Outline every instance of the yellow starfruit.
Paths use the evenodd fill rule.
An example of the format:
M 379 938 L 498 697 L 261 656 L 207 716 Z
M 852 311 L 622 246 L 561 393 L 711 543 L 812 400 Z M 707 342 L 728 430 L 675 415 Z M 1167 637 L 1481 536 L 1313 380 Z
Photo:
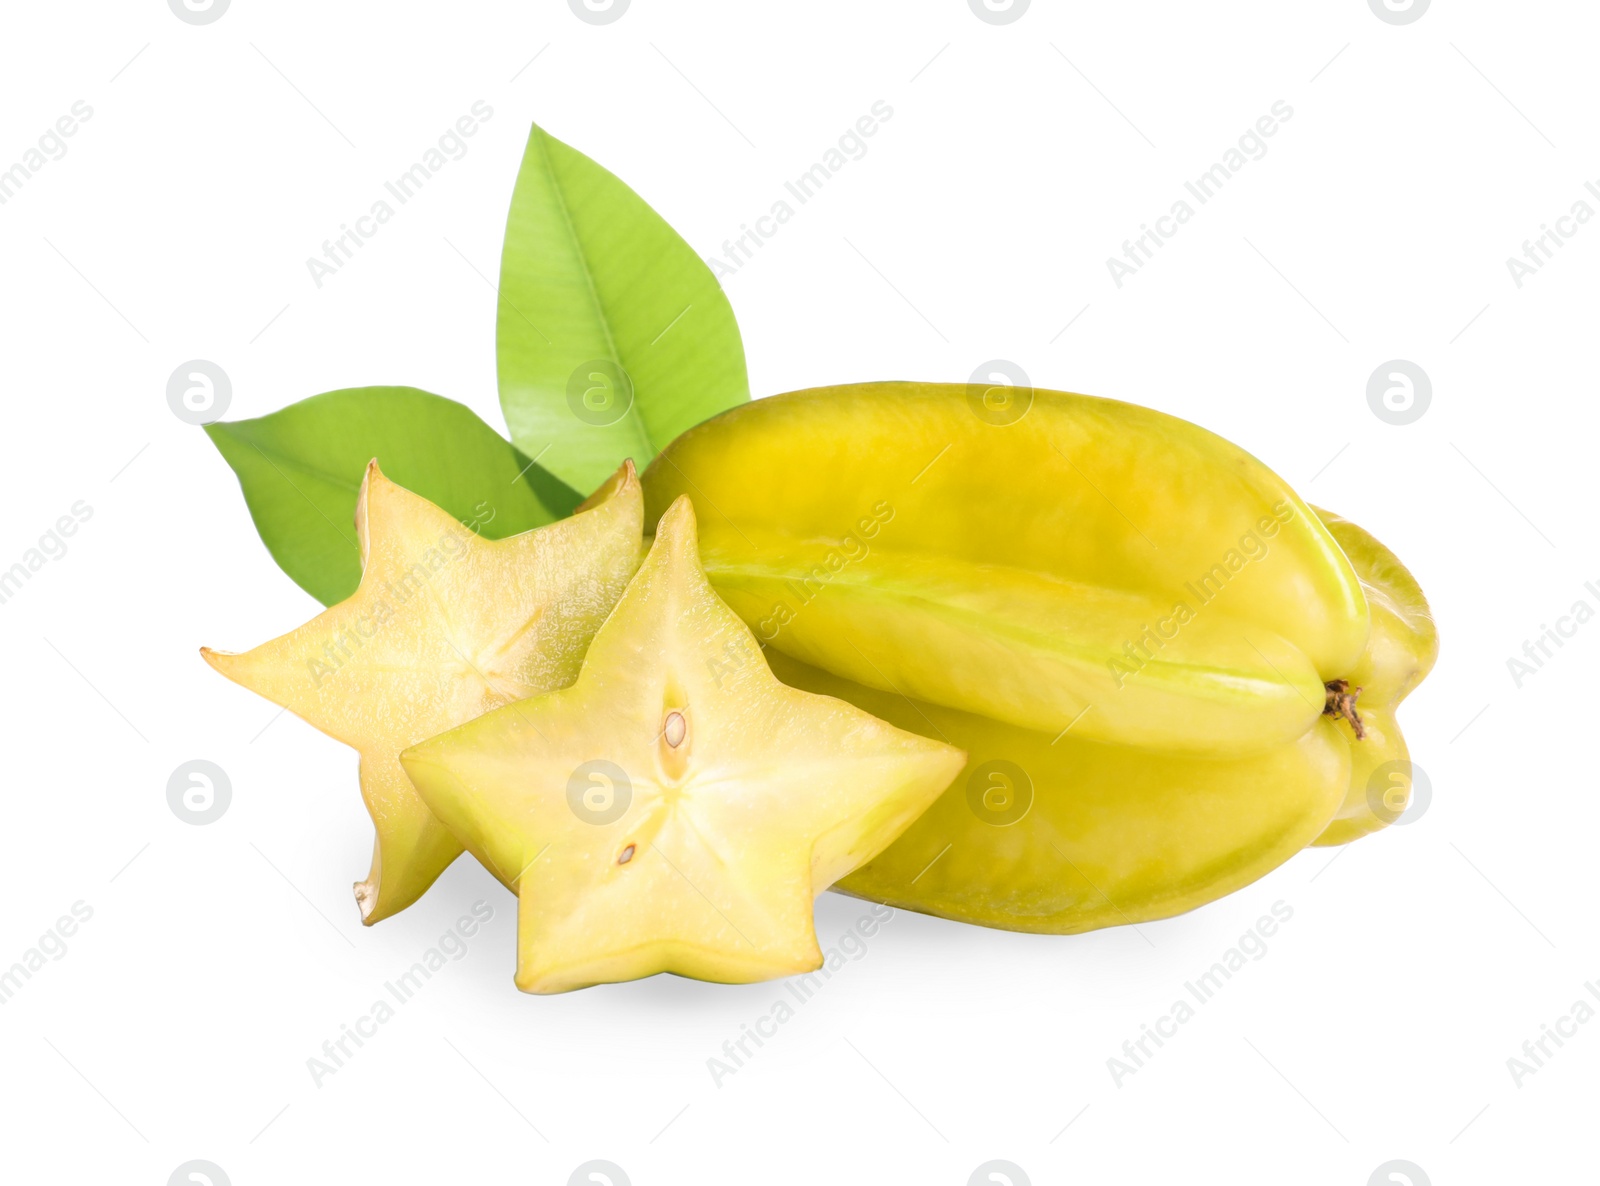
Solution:
M 926 817 L 840 888 L 911 908 L 1012 929 L 1065 932 L 1173 915 L 1245 885 L 1311 842 L 1353 838 L 1394 816 L 1367 803 L 1372 772 L 1405 752 L 1391 710 L 1432 664 L 1431 620 L 1416 585 L 1381 544 L 1336 519 L 1332 531 L 1283 481 L 1245 451 L 1185 421 L 1115 401 L 1025 388 L 998 405 L 986 388 L 883 382 L 799 392 L 746 404 L 683 434 L 645 474 L 647 523 L 686 493 L 702 515 L 701 555 L 714 588 L 756 630 L 782 679 L 847 699 L 896 724 L 969 750 L 970 764 Z

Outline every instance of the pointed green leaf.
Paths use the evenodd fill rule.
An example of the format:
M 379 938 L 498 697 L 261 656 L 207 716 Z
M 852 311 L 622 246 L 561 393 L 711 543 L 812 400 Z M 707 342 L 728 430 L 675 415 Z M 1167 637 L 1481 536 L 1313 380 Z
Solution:
M 630 456 L 641 469 L 676 435 L 749 397 L 743 347 L 732 310 L 714 275 L 683 239 L 629 187 L 597 163 L 533 126 L 514 192 L 502 259 L 497 335 L 500 398 L 513 441 L 559 477 L 581 490 L 593 489 Z
M 489 538 L 503 538 L 563 518 L 574 510 L 581 496 L 530 461 L 466 406 L 413 387 L 368 387 L 325 392 L 258 419 L 208 424 L 206 432 L 238 477 L 259 535 L 278 564 L 296 583 L 327 606 L 343 600 L 356 590 L 361 570 L 354 516 L 358 492 L 368 462 L 376 457 L 387 477 L 442 507 Z

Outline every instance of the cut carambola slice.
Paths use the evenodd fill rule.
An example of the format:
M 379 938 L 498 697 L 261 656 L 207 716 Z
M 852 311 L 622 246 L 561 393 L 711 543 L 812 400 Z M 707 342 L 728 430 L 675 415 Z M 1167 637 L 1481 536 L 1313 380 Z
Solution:
M 241 655 L 202 649 L 204 658 L 219 671 L 359 751 L 361 791 L 377 831 L 371 870 L 354 888 L 364 923 L 373 924 L 415 901 L 463 850 L 423 804 L 398 763 L 401 749 L 505 703 L 572 683 L 591 639 L 636 570 L 642 550 L 642 498 L 632 462 L 626 464 L 571 518 L 496 542 L 481 538 L 441 508 L 387 480 L 372 461 L 355 512 L 364 572 L 355 594 L 293 631 Z
M 789 688 L 773 677 L 751 632 L 712 590 L 699 564 L 694 509 L 681 497 L 663 514 L 650 554 L 593 643 L 574 686 L 509 705 L 404 752 L 402 762 L 428 807 L 482 863 L 519 893 L 518 987 L 541 994 L 668 972 L 720 982 L 748 982 L 812 970 L 822 962 L 811 921 L 814 896 L 885 848 L 936 798 L 964 763 L 961 750 L 893 727 L 842 701 Z

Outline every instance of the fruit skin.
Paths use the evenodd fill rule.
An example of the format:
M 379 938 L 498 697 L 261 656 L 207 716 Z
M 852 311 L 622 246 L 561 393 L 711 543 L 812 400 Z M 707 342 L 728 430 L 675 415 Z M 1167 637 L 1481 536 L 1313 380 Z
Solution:
M 965 760 L 959 749 L 896 729 L 841 701 L 789 688 L 771 674 L 749 629 L 716 597 L 699 566 L 693 508 L 681 498 L 662 517 L 649 556 L 594 640 L 575 685 L 514 703 L 405 751 L 400 759 L 426 804 L 483 864 L 519 894 L 518 988 L 545 994 L 666 972 L 719 982 L 742 983 L 813 970 L 822 964 L 811 917 L 814 896 L 883 849 L 937 797 Z
M 1347 843 L 1391 824 L 1410 802 L 1412 789 L 1409 752 L 1394 716 L 1399 704 L 1426 678 L 1436 661 L 1440 644 L 1436 624 L 1420 586 L 1394 553 L 1362 528 L 1334 513 L 1319 508 L 1315 511 L 1338 541 L 1356 569 L 1371 611 L 1372 630 L 1361 660 L 1346 678 L 1362 691 L 1357 705 L 1368 737 L 1350 743 L 1353 766 L 1348 792 L 1333 821 L 1314 842 L 1318 847 Z
M 857 685 L 768 650 L 775 675 L 796 686 L 846 699 L 893 723 L 964 747 L 969 763 L 942 798 L 889 849 L 835 887 L 853 895 L 959 920 L 1016 930 L 1065 934 L 1168 917 L 1208 903 L 1259 878 L 1307 845 L 1345 844 L 1391 824 L 1410 800 L 1409 754 L 1394 715 L 1396 706 L 1430 672 L 1438 652 L 1437 630 L 1420 589 L 1392 552 L 1355 524 L 1322 509 L 1315 510 L 1352 561 L 1371 605 L 1373 629 L 1366 649 L 1348 678 L 1363 690 L 1357 703 L 1366 736 L 1358 741 L 1348 723 L 1324 717 L 1296 743 L 1231 761 L 1156 754 L 1050 736 Z M 983 808 L 984 770 L 999 759 L 1021 768 L 1031 788 L 1031 806 L 1015 823 Z M 1373 790 L 1373 771 L 1402 762 L 1379 786 L 1399 791 L 1386 800 Z
M 642 550 L 642 497 L 632 465 L 627 462 L 572 518 L 501 540 L 483 540 L 446 511 L 384 478 L 375 460 L 367 468 L 355 515 L 363 570 L 357 592 L 295 630 L 241 655 L 202 648 L 203 658 L 225 676 L 284 707 L 360 753 L 360 791 L 377 828 L 371 870 L 354 888 L 364 924 L 371 925 L 411 905 L 463 849 L 427 810 L 397 761 L 404 747 L 512 700 L 568 684 L 575 678 L 590 640 L 637 568 Z
M 856 682 L 1033 729 L 1154 750 L 1223 757 L 1293 742 L 1317 722 L 1325 700 L 1323 684 L 1352 670 L 1367 641 L 1369 614 L 1357 577 L 1332 536 L 1286 483 L 1240 449 L 1184 421 L 1115 401 L 1036 389 L 1022 418 L 998 425 L 978 414 L 963 385 L 878 383 L 795 392 L 742 405 L 682 435 L 645 473 L 647 525 L 679 494 L 689 493 L 703 517 L 702 556 L 714 587 L 772 648 Z
M 965 748 L 969 761 L 941 798 L 886 850 L 835 887 L 856 896 L 955 920 L 1011 930 L 1064 934 L 1169 917 L 1205 904 L 1256 880 L 1311 843 L 1333 815 L 1350 783 L 1351 751 L 1333 720 L 1320 720 L 1297 741 L 1232 760 L 1152 753 L 1042 733 L 854 684 L 768 650 L 775 675 L 798 687 L 844 698 L 901 727 Z M 1009 792 L 1022 817 L 1006 823 L 1008 803 L 984 799 L 991 788 Z M 1008 772 L 990 772 L 997 761 L 1009 764 Z
M 1384 824 L 1367 803 L 1370 772 L 1405 752 L 1392 709 L 1430 668 L 1437 643 L 1421 592 L 1390 551 L 1336 515 L 1323 519 L 1254 459 L 1192 425 L 1127 405 L 1037 390 L 1023 418 L 998 426 L 973 413 L 961 386 L 870 384 L 776 396 L 723 415 L 681 438 L 645 474 L 647 524 L 663 501 L 686 489 L 707 512 L 701 550 L 712 582 L 765 640 L 774 672 L 791 684 L 847 699 L 896 724 L 967 749 L 970 762 L 936 805 L 880 856 L 841 882 L 839 889 L 902 907 L 1007 929 L 1067 933 L 1179 914 L 1251 882 L 1310 843 L 1341 843 Z M 1228 633 L 1247 637 L 1277 673 L 1291 670 L 1265 639 L 1284 644 L 1312 676 L 1277 681 L 1308 699 L 1299 712 L 1256 673 L 1245 697 L 1210 697 L 1238 668 Z M 1053 629 L 1137 669 L 1126 687 L 1094 686 L 1069 664 L 1040 661 L 1036 639 Z M 996 760 L 1022 768 L 1033 798 L 1019 820 L 985 806 Z M 1325 682 L 1342 678 L 1365 688 L 1358 702 L 1369 736 L 1358 742 L 1349 722 L 1322 715 Z M 1194 595 L 1195 557 L 1233 550 L 1244 562 L 1209 599 Z M 1175 657 L 1179 670 L 1129 712 L 1109 715 L 1102 706 Z M 1170 638 L 1148 636 L 1146 609 L 1187 600 L 1191 612 Z M 1239 524 L 1256 526 L 1258 546 L 1245 546 Z M 1040 685 L 1059 677 L 1071 694 Z M 1278 523 L 1269 536 L 1262 505 Z

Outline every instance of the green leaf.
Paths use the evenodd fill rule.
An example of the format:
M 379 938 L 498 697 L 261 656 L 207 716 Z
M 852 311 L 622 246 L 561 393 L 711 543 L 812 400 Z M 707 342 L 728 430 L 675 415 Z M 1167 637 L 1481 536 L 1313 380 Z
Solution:
M 513 441 L 559 477 L 582 491 L 592 490 L 630 456 L 641 470 L 670 441 L 690 427 L 749 398 L 743 346 L 731 307 L 712 272 L 685 241 L 628 186 L 598 164 L 534 126 L 529 138 L 509 213 L 502 261 L 497 336 L 500 398 Z
M 503 538 L 569 516 L 581 495 L 532 463 L 465 405 L 410 387 L 365 387 L 320 394 L 259 419 L 208 424 L 205 431 L 237 475 L 258 533 L 280 567 L 299 585 L 326 606 L 343 600 L 355 591 L 361 575 L 354 519 L 357 496 L 368 462 L 376 457 L 388 478 L 439 505 L 489 538 Z

